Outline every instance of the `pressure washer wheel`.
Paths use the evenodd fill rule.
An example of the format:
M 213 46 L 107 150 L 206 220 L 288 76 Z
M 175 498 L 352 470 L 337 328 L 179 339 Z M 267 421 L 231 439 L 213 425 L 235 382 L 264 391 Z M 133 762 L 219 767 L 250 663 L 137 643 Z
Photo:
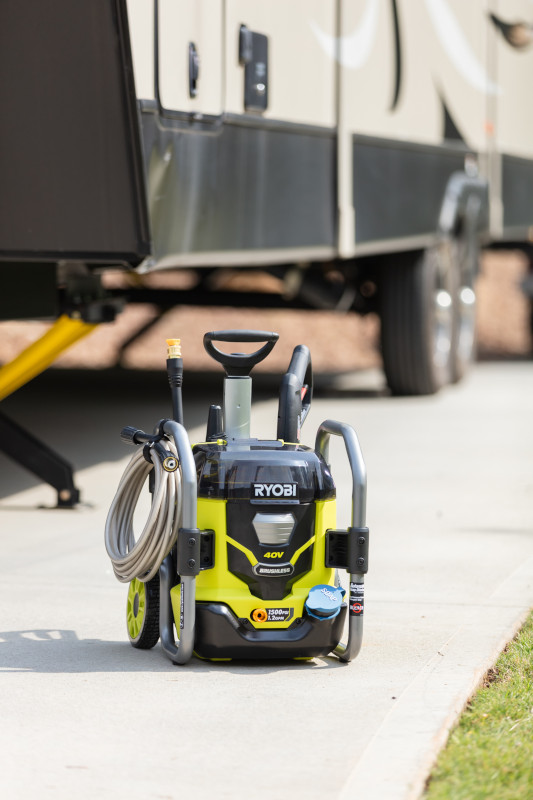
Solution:
M 159 608 L 160 592 L 159 575 L 157 574 L 153 579 L 145 583 L 137 579 L 132 580 L 129 585 L 127 600 L 127 629 L 129 638 L 133 647 L 141 649 L 149 649 L 155 646 L 159 639 Z

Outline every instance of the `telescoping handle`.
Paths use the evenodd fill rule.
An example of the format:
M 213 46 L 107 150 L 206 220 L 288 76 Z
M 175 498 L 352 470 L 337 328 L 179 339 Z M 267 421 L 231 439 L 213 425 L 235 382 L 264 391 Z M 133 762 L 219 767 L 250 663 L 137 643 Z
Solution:
M 203 341 L 206 351 L 213 359 L 222 364 L 228 377 L 239 377 L 248 376 L 254 366 L 264 360 L 272 350 L 280 335 L 274 332 L 250 330 L 223 330 L 221 331 L 213 331 L 205 333 Z M 213 343 L 214 341 L 232 343 L 245 343 L 266 342 L 259 350 L 249 354 L 237 353 L 225 353 L 219 350 Z
M 365 529 L 366 507 L 366 488 L 367 482 L 366 469 L 358 438 L 352 427 L 346 424 L 326 419 L 319 427 L 316 438 L 315 450 L 322 455 L 327 463 L 329 455 L 329 441 L 331 435 L 342 436 L 346 449 L 352 474 L 352 528 L 361 530 Z M 357 656 L 361 648 L 363 632 L 364 586 L 364 571 L 357 572 L 350 572 L 349 617 L 349 631 L 347 644 L 340 643 L 333 652 L 342 660 L 348 662 Z M 367 567 L 365 562 L 364 570 L 366 573 Z
M 278 411 L 277 438 L 286 442 L 295 443 L 300 442 L 300 432 L 311 406 L 313 387 L 313 378 L 311 356 L 309 349 L 304 345 L 298 345 L 294 350 L 287 372 L 283 377 L 280 389 Z

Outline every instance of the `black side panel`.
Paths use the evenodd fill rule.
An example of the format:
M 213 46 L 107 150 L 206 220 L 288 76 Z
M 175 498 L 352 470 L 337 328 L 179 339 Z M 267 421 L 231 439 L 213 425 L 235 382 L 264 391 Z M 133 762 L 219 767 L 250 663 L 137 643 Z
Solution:
M 210 126 L 159 118 L 157 114 L 143 113 L 142 117 L 145 158 L 149 171 L 150 214 L 155 254 L 158 259 L 171 254 L 299 247 L 334 246 L 336 234 L 335 215 L 336 206 L 335 139 L 331 130 L 308 129 L 304 126 L 269 125 L 266 121 L 240 123 L 238 119 Z
M 452 173 L 463 170 L 466 150 L 459 145 L 434 146 L 381 139 L 356 135 L 353 142 L 353 159 L 354 201 L 356 225 L 356 241 L 359 243 L 432 234 L 436 232 L 442 202 L 449 178 Z
M 125 0 L 1 0 L 0 15 L 0 258 L 25 258 L 29 260 L 77 258 L 92 262 L 137 264 L 150 251 L 142 161 Z
M 502 155 L 502 197 L 504 212 L 504 229 L 512 229 L 523 228 L 526 236 L 527 230 L 533 223 L 533 160 L 506 155 Z

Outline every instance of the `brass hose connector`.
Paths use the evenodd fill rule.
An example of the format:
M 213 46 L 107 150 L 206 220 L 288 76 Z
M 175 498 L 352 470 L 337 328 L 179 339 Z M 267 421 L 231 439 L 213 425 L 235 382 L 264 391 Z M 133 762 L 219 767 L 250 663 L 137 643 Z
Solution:
M 181 351 L 181 339 L 166 339 L 167 347 L 167 358 L 171 359 L 174 358 L 180 358 L 182 354 Z

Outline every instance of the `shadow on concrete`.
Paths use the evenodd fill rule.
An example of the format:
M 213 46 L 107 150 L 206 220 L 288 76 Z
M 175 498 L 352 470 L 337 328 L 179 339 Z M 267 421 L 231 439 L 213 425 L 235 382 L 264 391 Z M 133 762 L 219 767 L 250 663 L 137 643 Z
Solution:
M 133 451 L 119 439 L 120 430 L 126 425 L 133 425 L 147 431 L 152 430 L 160 419 L 171 415 L 171 404 L 166 373 L 116 369 L 100 371 L 76 370 L 49 370 L 4 400 L 0 406 L 3 412 L 69 461 L 77 471 L 101 462 L 121 460 Z M 185 373 L 183 392 L 185 425 L 188 429 L 205 425 L 209 404 L 222 402 L 223 375 L 221 371 Z M 357 398 L 382 396 L 382 389 L 365 388 L 364 381 L 358 389 L 357 372 L 346 375 L 332 374 L 315 376 L 316 396 L 349 397 Z M 40 484 L 39 480 L 0 452 L 0 499 Z M 259 373 L 254 376 L 253 395 L 255 402 L 278 397 L 281 374 Z
M 209 662 L 193 657 L 187 665 L 179 667 L 172 664 L 158 645 L 152 650 L 146 651 L 132 648 L 128 641 L 119 642 L 96 639 L 79 639 L 75 631 L 50 629 L 0 632 L 0 671 L 44 673 L 99 673 L 128 672 L 173 673 L 178 679 L 182 669 L 206 673 L 222 671 L 238 674 L 253 674 L 262 675 L 283 670 L 307 670 L 321 668 L 342 668 L 346 665 L 333 656 L 309 661 L 286 661 L 281 660 Z
M 126 425 L 134 425 L 150 432 L 160 419 L 171 415 L 171 404 L 166 374 L 117 370 L 107 371 L 68 371 L 50 370 L 3 401 L 0 408 L 3 412 L 69 461 L 77 471 L 101 462 L 121 460 L 132 451 L 120 439 L 120 430 Z M 0 452 L 0 498 L 39 484 L 39 480 Z M 185 402 L 185 421 L 188 427 L 198 426 L 206 417 L 210 398 L 201 388 L 187 386 Z M 218 402 L 218 395 L 211 401 Z

